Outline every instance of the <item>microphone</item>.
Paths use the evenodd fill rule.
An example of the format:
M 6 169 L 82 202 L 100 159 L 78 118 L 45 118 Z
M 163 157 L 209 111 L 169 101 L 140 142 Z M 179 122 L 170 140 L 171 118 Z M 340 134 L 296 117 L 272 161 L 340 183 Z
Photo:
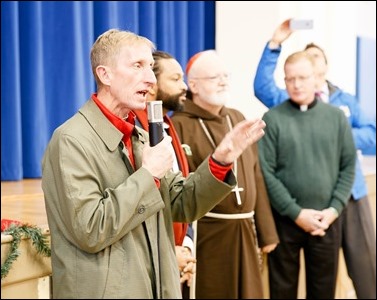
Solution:
M 154 146 L 160 142 L 163 138 L 163 118 L 162 101 L 160 100 L 157 100 L 153 101 L 147 101 L 147 111 L 149 127 L 149 138 L 150 146 Z

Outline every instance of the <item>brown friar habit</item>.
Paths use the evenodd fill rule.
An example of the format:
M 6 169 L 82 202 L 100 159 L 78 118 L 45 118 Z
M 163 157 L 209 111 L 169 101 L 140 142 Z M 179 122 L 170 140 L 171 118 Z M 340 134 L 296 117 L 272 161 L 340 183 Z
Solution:
M 172 137 L 172 142 L 175 154 L 178 162 L 179 168 L 184 176 L 187 176 L 189 172 L 188 168 L 188 164 L 183 150 L 177 134 L 171 121 L 169 117 L 166 114 L 163 121 L 169 125 L 168 131 L 168 135 Z M 185 237 L 188 225 L 187 223 L 173 222 L 174 231 L 175 245 L 182 245 L 184 237 Z M 146 109 L 141 111 L 134 111 L 137 119 L 141 125 L 144 130 L 148 131 L 148 118 Z
M 197 234 L 197 240 L 196 299 L 263 299 L 263 292 L 262 279 L 256 247 L 255 233 L 251 219 L 224 219 L 209 217 L 203 217 L 198 221 Z M 259 165 L 257 145 L 255 144 L 244 151 L 237 162 L 237 172 L 238 186 L 244 189 L 240 194 L 242 203 L 238 205 L 234 192 L 212 209 L 211 213 L 226 214 L 237 214 L 255 211 L 255 221 L 259 247 L 279 242 L 262 173 Z M 204 159 L 213 153 L 214 149 L 200 123 L 199 118 L 203 120 L 215 144 L 218 145 L 229 130 L 226 114 L 230 117 L 232 127 L 245 118 L 240 112 L 234 109 L 224 107 L 217 116 L 199 107 L 188 99 L 185 103 L 184 111 L 175 113 L 171 118 L 182 143 L 186 144 L 191 147 L 192 156 L 187 156 L 189 163 L 190 171 L 194 171 Z

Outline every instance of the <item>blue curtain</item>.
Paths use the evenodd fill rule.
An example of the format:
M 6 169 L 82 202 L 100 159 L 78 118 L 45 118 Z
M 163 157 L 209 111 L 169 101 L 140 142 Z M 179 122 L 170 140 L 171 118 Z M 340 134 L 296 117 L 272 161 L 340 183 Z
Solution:
M 20 180 L 24 178 L 41 178 L 41 161 L 45 149 L 54 129 L 74 114 L 96 89 L 91 70 L 89 55 L 91 46 L 98 35 L 110 28 L 129 30 L 149 38 L 156 44 L 157 49 L 166 51 L 174 55 L 184 68 L 189 57 L 199 51 L 215 48 L 215 1 L 37 1 L 1 1 L 1 180 Z

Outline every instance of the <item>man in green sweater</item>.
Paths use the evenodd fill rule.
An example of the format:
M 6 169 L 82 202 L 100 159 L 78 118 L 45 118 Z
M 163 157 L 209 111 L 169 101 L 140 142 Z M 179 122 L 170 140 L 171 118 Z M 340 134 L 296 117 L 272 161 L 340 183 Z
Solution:
M 340 223 L 337 218 L 347 203 L 350 196 L 354 175 L 356 152 L 350 127 L 344 114 L 340 109 L 319 101 L 315 96 L 315 67 L 312 59 L 306 52 L 297 52 L 288 57 L 284 66 L 286 87 L 290 99 L 269 110 L 263 118 L 266 123 L 265 138 L 259 142 L 260 160 L 281 244 L 268 256 L 270 299 L 297 299 L 300 250 L 303 249 L 305 257 L 307 299 L 333 299 L 335 295 L 340 239 Z

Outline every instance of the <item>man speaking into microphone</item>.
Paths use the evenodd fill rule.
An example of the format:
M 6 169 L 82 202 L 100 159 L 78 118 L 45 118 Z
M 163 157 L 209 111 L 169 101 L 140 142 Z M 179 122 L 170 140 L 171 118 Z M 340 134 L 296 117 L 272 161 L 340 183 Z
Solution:
M 133 111 L 146 109 L 147 94 L 157 82 L 153 70 L 154 60 L 152 54 L 155 49 L 154 44 L 146 38 L 128 31 L 110 29 L 99 36 L 93 44 L 90 55 L 92 70 L 96 82 L 97 90 L 83 105 L 78 112 L 55 130 L 43 156 L 42 167 L 42 185 L 51 240 L 52 291 L 54 299 L 105 298 L 140 299 L 177 299 L 182 297 L 174 245 L 173 221 L 188 223 L 201 217 L 230 193 L 237 183 L 231 168 L 232 162 L 240 156 L 244 150 L 263 136 L 265 124 L 261 119 L 241 122 L 230 131 L 196 171 L 185 178 L 181 172 L 172 172 L 174 158 L 170 136 L 165 136 L 162 141 L 153 147 L 149 145 L 147 132 L 135 124 Z

